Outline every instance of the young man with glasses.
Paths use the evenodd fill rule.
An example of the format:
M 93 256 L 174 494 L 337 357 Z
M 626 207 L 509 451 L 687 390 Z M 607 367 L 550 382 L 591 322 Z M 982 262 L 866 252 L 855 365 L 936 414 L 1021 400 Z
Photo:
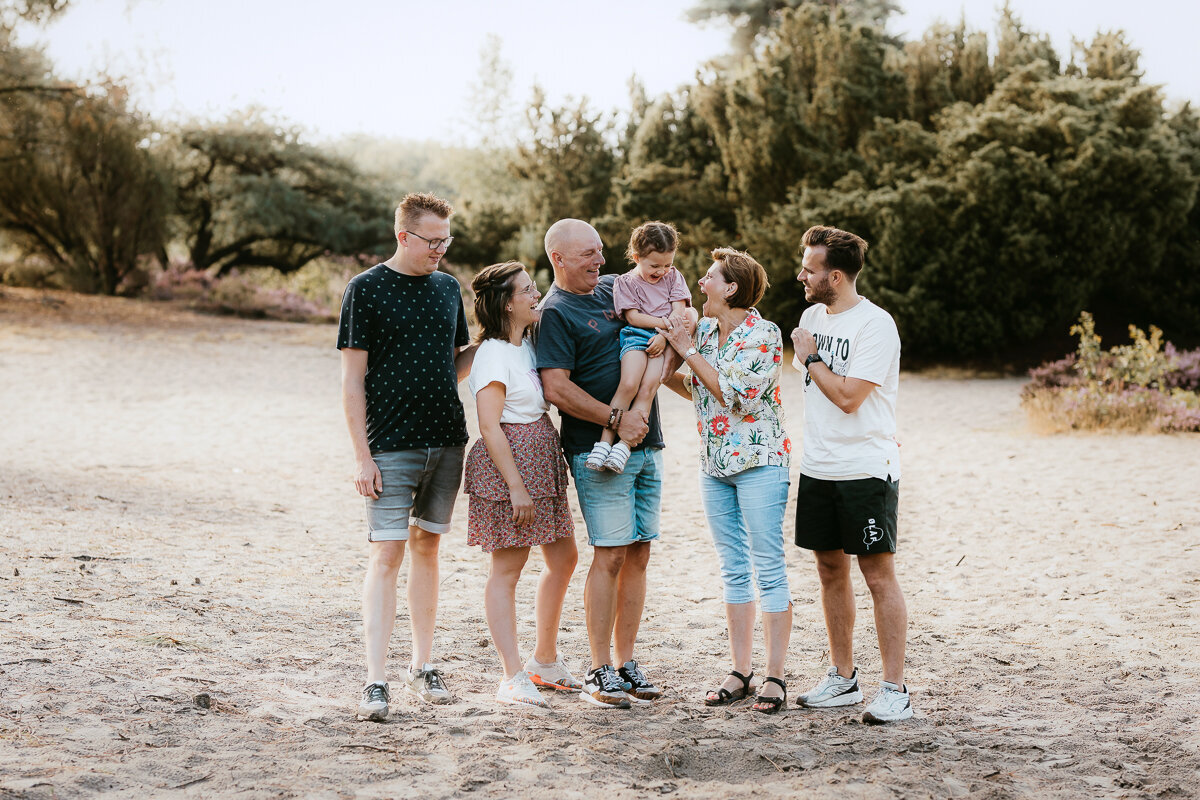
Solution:
M 439 586 L 439 537 L 450 529 L 451 514 L 461 481 L 464 447 L 469 438 L 456 384 L 468 375 L 475 347 L 470 347 L 465 312 L 457 279 L 436 270 L 453 238 L 449 234 L 450 204 L 432 195 L 415 193 L 405 196 L 395 213 L 396 254 L 350 280 L 343 298 L 337 346 L 341 350 L 343 404 L 356 459 L 355 488 L 366 499 L 369 557 L 363 590 L 363 612 L 368 679 L 358 711 L 358 717 L 379 722 L 389 715 L 390 690 L 385 671 L 388 646 L 396 615 L 396 582 L 407 544 L 411 554 L 407 588 L 413 652 L 404 688 L 426 702 L 447 703 L 452 698 L 439 671 L 430 664 Z

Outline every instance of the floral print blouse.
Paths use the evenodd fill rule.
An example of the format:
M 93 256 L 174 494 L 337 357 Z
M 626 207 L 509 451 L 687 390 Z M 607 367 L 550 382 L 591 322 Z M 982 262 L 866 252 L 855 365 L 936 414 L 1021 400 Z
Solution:
M 762 317 L 755 308 L 750 308 L 746 320 L 731 333 L 723 346 L 718 347 L 719 335 L 716 319 L 703 317 L 697 325 L 695 345 L 699 353 L 717 372 L 724 406 L 691 372 L 685 381 L 692 396 L 698 419 L 698 429 L 701 439 L 701 468 L 708 474 L 718 477 L 732 475 L 754 467 L 768 465 L 788 467 L 790 460 L 791 442 L 786 433 L 779 386 L 782 369 L 782 337 L 778 326 Z

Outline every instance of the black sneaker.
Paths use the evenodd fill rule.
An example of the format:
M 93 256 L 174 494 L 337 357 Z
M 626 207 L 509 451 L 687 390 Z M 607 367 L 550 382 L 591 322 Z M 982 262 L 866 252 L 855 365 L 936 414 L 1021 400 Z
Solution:
M 629 697 L 626 693 L 627 684 L 621 680 L 617 673 L 611 666 L 607 664 L 587 672 L 586 679 L 581 694 L 582 699 L 594 705 L 612 708 L 628 709 L 632 706 Z
M 662 697 L 663 692 L 649 681 L 636 661 L 631 660 L 625 663 L 618 671 L 620 676 L 630 687 L 625 691 L 635 703 L 646 704 Z
M 363 697 L 358 708 L 358 718 L 370 721 L 383 721 L 388 717 L 389 713 L 388 703 L 390 699 L 390 691 L 387 683 L 382 681 L 368 684 L 363 688 Z

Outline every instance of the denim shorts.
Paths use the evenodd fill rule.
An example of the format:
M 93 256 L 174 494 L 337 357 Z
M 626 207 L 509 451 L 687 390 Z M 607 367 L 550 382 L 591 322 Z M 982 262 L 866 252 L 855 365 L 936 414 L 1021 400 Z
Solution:
M 768 613 L 787 611 L 791 600 L 785 560 L 783 522 L 789 495 L 789 470 L 783 466 L 758 466 L 727 476 L 700 475 L 700 492 L 719 562 L 724 591 L 724 601 L 729 604 L 751 603 L 754 599 L 753 585 L 757 585 L 762 611 Z
M 590 470 L 585 465 L 588 453 L 574 455 L 570 461 L 579 505 L 587 527 L 589 544 L 595 547 L 616 547 L 651 541 L 659 537 L 660 513 L 662 490 L 662 457 L 660 449 L 650 447 L 630 453 L 623 473 Z
M 407 541 L 411 525 L 431 533 L 443 534 L 449 531 L 453 508 L 461 485 L 464 451 L 464 446 L 409 449 L 374 454 L 373 459 L 381 473 L 383 489 L 378 500 L 365 498 L 369 541 Z
M 620 356 L 622 360 L 629 351 L 645 351 L 650 340 L 656 335 L 658 331 L 631 326 L 622 327 L 619 335 L 620 349 Z

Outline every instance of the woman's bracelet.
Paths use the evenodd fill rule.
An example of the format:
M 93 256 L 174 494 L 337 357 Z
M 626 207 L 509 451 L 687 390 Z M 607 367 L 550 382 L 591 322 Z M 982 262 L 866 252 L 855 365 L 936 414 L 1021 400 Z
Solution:
M 618 425 L 618 421 L 620 417 L 620 410 L 613 406 L 610 410 L 610 416 L 604 428 L 610 429 L 615 431 Z

